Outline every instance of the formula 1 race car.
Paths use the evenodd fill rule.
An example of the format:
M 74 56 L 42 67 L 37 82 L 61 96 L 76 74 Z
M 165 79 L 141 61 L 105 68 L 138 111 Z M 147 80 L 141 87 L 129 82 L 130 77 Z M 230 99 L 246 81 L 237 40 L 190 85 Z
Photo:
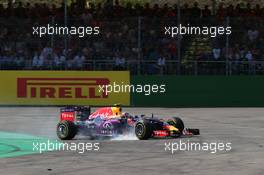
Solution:
M 190 129 L 184 128 L 184 124 L 182 120 L 178 117 L 173 117 L 167 120 L 155 118 L 152 114 L 151 118 L 144 115 L 138 116 L 132 116 L 127 113 L 122 113 L 122 109 L 120 105 L 115 105 L 112 107 L 103 107 L 96 110 L 96 111 L 91 114 L 90 107 L 80 106 L 70 106 L 61 108 L 60 113 L 60 121 L 57 126 L 57 135 L 60 139 L 65 140 L 69 140 L 75 137 L 76 133 L 88 136 L 93 139 L 103 137 L 113 137 L 127 134 L 132 132 L 135 133 L 136 137 L 141 140 L 145 140 L 151 138 L 155 138 L 170 137 L 175 138 L 179 137 L 183 135 L 200 135 L 199 129 Z

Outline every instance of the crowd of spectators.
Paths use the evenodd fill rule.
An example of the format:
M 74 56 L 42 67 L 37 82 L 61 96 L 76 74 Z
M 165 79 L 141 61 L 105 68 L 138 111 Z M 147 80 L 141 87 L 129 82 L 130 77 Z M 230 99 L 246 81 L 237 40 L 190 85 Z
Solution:
M 91 63 L 95 60 L 109 60 L 111 65 L 116 69 L 126 69 L 127 62 L 131 60 L 155 60 L 156 67 L 163 67 L 168 63 L 164 60 L 177 60 L 178 56 L 177 52 L 178 46 L 177 38 L 172 38 L 164 37 L 162 27 L 166 25 L 177 25 L 177 21 L 178 9 L 177 4 L 173 5 L 164 4 L 163 6 L 147 3 L 143 5 L 139 4 L 129 3 L 122 5 L 116 0 L 113 4 L 111 0 L 107 0 L 103 3 L 95 4 L 91 3 L 87 6 L 85 1 L 80 0 L 68 6 L 68 25 L 73 26 L 87 25 L 88 26 L 99 26 L 102 30 L 100 36 L 88 36 L 83 38 L 58 36 L 48 36 L 40 38 L 32 35 L 32 26 L 48 24 L 53 24 L 64 25 L 64 5 L 58 6 L 50 4 L 14 3 L 9 3 L 7 8 L 0 4 L 0 67 L 10 69 L 13 67 L 18 68 L 41 69 L 49 68 L 60 69 L 92 69 L 91 65 L 84 66 L 86 61 Z M 229 23 L 233 28 L 233 33 L 229 38 L 229 49 L 226 48 L 226 37 L 218 37 L 212 40 L 212 51 L 209 55 L 201 54 L 198 59 L 204 59 L 219 60 L 227 58 L 231 60 L 246 60 L 250 61 L 263 59 L 264 51 L 264 43 L 262 19 L 264 16 L 264 10 L 258 5 L 251 7 L 250 3 L 225 6 L 225 4 L 221 4 L 215 9 L 207 5 L 201 8 L 197 2 L 193 4 L 183 4 L 181 8 L 181 23 L 197 25 L 201 24 L 206 25 L 225 25 L 228 17 L 230 17 Z M 181 39 L 182 45 L 182 54 L 184 54 L 188 43 L 188 38 Z
M 264 10 L 257 3 L 255 7 L 252 7 L 250 3 L 245 4 L 237 4 L 236 6 L 230 5 L 224 8 L 224 4 L 220 4 L 216 12 L 216 17 L 218 21 L 224 21 L 224 24 L 227 24 L 232 27 L 232 35 L 228 36 L 223 36 L 212 39 L 212 51 L 210 55 L 206 54 L 202 55 L 197 59 L 207 60 L 211 60 L 215 61 L 220 60 L 243 61 L 255 61 L 264 60 L 264 33 L 263 26 L 264 28 L 263 18 Z M 228 43 L 228 48 L 226 47 Z

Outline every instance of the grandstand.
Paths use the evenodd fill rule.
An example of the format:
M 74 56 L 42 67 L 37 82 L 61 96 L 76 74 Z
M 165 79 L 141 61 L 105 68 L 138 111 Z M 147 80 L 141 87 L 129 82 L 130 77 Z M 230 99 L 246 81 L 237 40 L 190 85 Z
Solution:
M 0 65 L 1 69 L 65 70 L 129 70 L 134 74 L 186 74 L 205 75 L 264 74 L 264 50 L 263 19 L 264 13 L 259 1 L 213 1 L 200 1 L 196 4 L 194 0 L 182 1 L 180 8 L 180 16 L 178 16 L 178 8 L 174 1 L 167 0 L 161 1 L 92 1 L 67 1 L 67 17 L 66 19 L 62 1 L 50 1 L 46 0 L 30 1 L 2 1 L 0 8 Z M 211 26 L 232 26 L 232 36 L 221 36 L 214 38 L 202 35 L 183 36 L 175 38 L 164 37 L 164 26 L 169 25 L 176 26 L 180 23 L 185 24 Z M 57 25 L 79 26 L 83 25 L 90 26 L 99 25 L 103 31 L 97 36 L 89 36 L 82 38 L 75 36 L 51 36 L 39 37 L 32 35 L 32 26 L 48 24 Z M 160 65 L 161 60 L 166 60 Z

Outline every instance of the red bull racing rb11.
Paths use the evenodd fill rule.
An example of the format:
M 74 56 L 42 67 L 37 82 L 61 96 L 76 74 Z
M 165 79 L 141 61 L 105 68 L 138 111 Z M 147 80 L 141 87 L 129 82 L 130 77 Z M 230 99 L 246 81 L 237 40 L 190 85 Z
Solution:
M 92 139 L 100 138 L 113 137 L 127 134 L 134 133 L 138 139 L 143 140 L 151 138 L 176 138 L 187 135 L 190 136 L 195 135 L 199 135 L 200 133 L 199 129 L 191 129 L 185 128 L 182 120 L 178 117 L 172 117 L 166 120 L 157 118 L 153 116 L 153 115 L 149 117 L 144 115 L 137 116 L 133 116 L 128 113 L 122 113 L 122 109 L 120 105 L 115 105 L 112 107 L 103 107 L 98 109 L 92 113 L 90 107 L 82 106 L 70 106 L 61 108 L 60 113 L 60 120 L 57 126 L 57 135 L 60 139 L 65 140 L 69 140 L 74 138 L 78 134 L 88 136 Z

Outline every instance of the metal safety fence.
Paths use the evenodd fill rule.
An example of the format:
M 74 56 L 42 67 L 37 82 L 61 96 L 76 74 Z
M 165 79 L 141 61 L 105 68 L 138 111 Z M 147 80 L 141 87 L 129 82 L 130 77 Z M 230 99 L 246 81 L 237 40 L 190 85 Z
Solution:
M 90 70 L 102 71 L 109 70 L 126 70 L 130 71 L 134 75 L 264 75 L 264 61 L 188 61 L 180 63 L 180 71 L 179 68 L 179 62 L 172 60 L 167 60 L 164 65 L 159 65 L 156 60 L 136 60 L 128 60 L 123 64 L 116 65 L 114 60 L 94 60 L 86 61 L 78 65 L 73 62 L 66 62 L 59 65 L 55 64 L 52 60 L 46 62 L 41 66 L 37 66 L 33 65 L 32 61 L 28 60 L 24 62 L 22 67 L 21 63 L 17 64 L 16 62 L 10 62 L 7 60 L 0 60 L 0 70 L 81 70 L 79 71 Z

